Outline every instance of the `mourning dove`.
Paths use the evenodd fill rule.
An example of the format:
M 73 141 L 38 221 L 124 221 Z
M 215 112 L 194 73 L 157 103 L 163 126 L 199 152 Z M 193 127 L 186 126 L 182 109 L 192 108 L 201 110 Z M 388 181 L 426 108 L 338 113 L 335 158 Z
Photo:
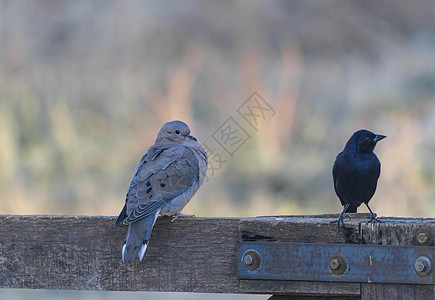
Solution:
M 115 224 L 122 223 L 129 225 L 128 232 L 122 250 L 122 260 L 126 263 L 132 263 L 137 253 L 142 262 L 149 241 L 154 224 L 159 216 L 177 216 L 203 183 L 205 178 L 208 165 L 208 155 L 202 145 L 191 135 L 188 125 L 180 121 L 172 121 L 163 125 L 159 132 L 154 145 L 150 147 L 137 166 L 127 193 L 125 204 Z

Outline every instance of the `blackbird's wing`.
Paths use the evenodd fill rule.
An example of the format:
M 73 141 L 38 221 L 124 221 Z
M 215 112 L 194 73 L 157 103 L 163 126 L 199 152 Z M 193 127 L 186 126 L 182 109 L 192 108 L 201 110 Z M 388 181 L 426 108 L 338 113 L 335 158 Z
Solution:
M 368 178 L 366 182 L 365 189 L 367 190 L 367 194 L 365 196 L 364 203 L 368 203 L 371 199 L 375 193 L 377 186 L 377 182 L 380 176 L 381 169 L 381 165 L 379 160 L 375 154 L 373 154 L 373 159 L 370 163 L 370 165 L 367 177 Z
M 344 159 L 343 155 L 344 156 L 343 152 L 342 152 L 338 154 L 334 163 L 332 172 L 333 178 L 334 188 L 335 192 L 339 198 L 341 203 L 344 206 L 346 204 L 341 194 L 340 187 L 341 189 L 340 182 L 340 174 L 343 167 Z

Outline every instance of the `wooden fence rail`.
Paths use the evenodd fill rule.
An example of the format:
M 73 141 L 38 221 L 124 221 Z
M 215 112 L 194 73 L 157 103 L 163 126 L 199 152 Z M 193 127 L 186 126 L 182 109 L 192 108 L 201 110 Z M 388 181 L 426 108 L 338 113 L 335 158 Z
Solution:
M 30 216 L 0 215 L 0 288 L 15 288 L 87 290 L 149 291 L 260 294 L 273 294 L 272 299 L 435 299 L 434 280 L 431 273 L 416 278 L 425 284 L 394 282 L 382 279 L 388 277 L 388 273 L 374 284 L 370 278 L 354 282 L 340 282 L 340 274 L 329 280 L 310 279 L 298 280 L 283 278 L 268 279 L 257 275 L 255 271 L 247 271 L 255 278 L 247 278 L 240 275 L 240 259 L 237 255 L 239 247 L 246 242 L 270 247 L 291 244 L 297 247 L 308 247 L 314 245 L 355 245 L 355 255 L 369 245 L 396 245 L 393 255 L 399 255 L 404 248 L 429 256 L 430 263 L 435 254 L 431 236 L 418 236 L 422 228 L 435 232 L 435 219 L 417 219 L 383 218 L 382 224 L 367 224 L 366 214 L 355 214 L 351 220 L 346 220 L 346 227 L 338 235 L 335 224 L 329 223 L 338 215 L 286 216 L 243 218 L 215 218 L 181 217 L 172 222 L 170 218 L 163 218 L 157 221 L 143 263 L 137 261 L 132 265 L 124 265 L 121 260 L 121 249 L 126 232 L 127 226 L 115 226 L 115 217 L 95 216 Z M 293 261 L 285 257 L 280 261 L 297 268 L 301 267 L 297 257 Z M 275 261 L 274 267 L 286 272 L 286 268 Z M 316 257 L 327 264 L 329 258 Z M 396 264 L 387 260 L 386 264 Z M 404 267 L 398 271 L 406 271 Z

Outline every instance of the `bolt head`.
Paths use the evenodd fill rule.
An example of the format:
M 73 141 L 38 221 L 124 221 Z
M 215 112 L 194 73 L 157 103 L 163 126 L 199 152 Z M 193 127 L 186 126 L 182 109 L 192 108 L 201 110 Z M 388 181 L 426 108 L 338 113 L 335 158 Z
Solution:
M 414 263 L 414 268 L 417 274 L 421 276 L 425 276 L 429 274 L 431 272 L 432 266 L 431 260 L 427 257 L 425 256 L 421 256 L 417 258 Z
M 426 233 L 422 232 L 423 233 L 419 233 L 417 236 L 417 241 L 421 244 L 425 244 L 428 240 L 429 239 Z
M 330 258 L 328 265 L 329 265 L 329 268 L 332 274 L 337 275 L 343 274 L 347 269 L 347 260 L 344 256 L 339 253 L 336 254 Z
M 419 260 L 415 262 L 415 268 L 418 272 L 422 272 L 424 271 L 426 267 L 424 261 L 421 261 Z
M 261 263 L 261 257 L 259 253 L 256 250 L 252 249 L 248 249 L 243 255 L 241 259 L 241 262 L 245 268 L 252 271 L 255 270 L 260 267 Z
M 334 258 L 332 258 L 329 263 L 329 265 L 332 270 L 336 270 L 340 267 L 340 263 L 338 259 Z
M 416 240 L 419 245 L 424 246 L 428 246 L 433 244 L 434 240 L 434 235 L 433 228 L 431 227 L 423 227 L 419 229 L 416 234 Z
M 254 257 L 253 259 L 252 255 L 246 255 L 245 257 L 244 255 L 243 261 L 245 265 L 250 266 L 254 263 Z

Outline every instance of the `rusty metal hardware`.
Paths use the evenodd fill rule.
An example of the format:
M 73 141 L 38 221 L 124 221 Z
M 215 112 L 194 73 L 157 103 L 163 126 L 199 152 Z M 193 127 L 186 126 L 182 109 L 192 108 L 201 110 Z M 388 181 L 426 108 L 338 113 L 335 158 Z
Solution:
M 245 268 L 249 270 L 254 270 L 258 268 L 260 266 L 261 262 L 261 258 L 257 251 L 251 249 L 249 250 L 248 250 L 243 254 L 242 261 L 244 265 Z
M 316 244 L 281 242 L 253 242 L 247 241 L 241 243 L 236 255 L 236 270 L 240 279 L 282 280 L 293 280 L 343 282 L 405 283 L 414 284 L 435 284 L 435 277 L 433 277 L 432 266 L 435 255 L 435 247 L 425 246 L 372 245 L 352 244 Z
M 343 273 L 346 271 L 347 267 L 347 262 L 346 258 L 342 255 L 338 253 L 331 257 L 331 258 L 329 261 L 329 267 L 331 271 L 334 275 L 338 275 Z
M 415 260 L 414 267 L 415 270 L 418 275 L 425 276 L 429 274 L 431 272 L 432 266 L 431 260 L 428 257 L 424 256 L 420 256 Z
M 424 246 L 428 246 L 433 245 L 434 239 L 434 235 L 432 229 L 428 227 L 422 227 L 417 231 L 416 238 L 419 245 Z

